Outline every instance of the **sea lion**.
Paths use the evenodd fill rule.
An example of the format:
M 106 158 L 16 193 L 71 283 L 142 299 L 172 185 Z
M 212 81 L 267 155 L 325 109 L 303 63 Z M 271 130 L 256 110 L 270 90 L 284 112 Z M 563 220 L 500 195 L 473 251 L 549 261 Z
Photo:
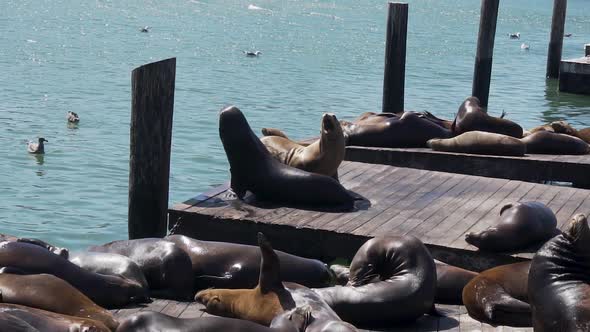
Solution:
M 320 138 L 311 144 L 306 146 L 301 145 L 284 137 L 278 136 L 266 136 L 261 138 L 261 142 L 265 145 L 267 149 L 274 158 L 287 165 L 310 172 L 334 177 L 337 173 L 338 168 L 344 158 L 345 150 L 345 142 L 341 127 L 335 115 L 328 113 L 323 113 L 320 134 Z
M 436 290 L 436 267 L 430 254 L 422 242 L 413 236 L 396 237 L 391 235 L 369 239 L 356 253 L 351 263 L 350 270 L 350 278 L 347 286 L 337 286 L 313 290 L 345 321 L 356 325 L 371 326 L 378 325 L 382 326 L 414 321 L 432 309 Z
M 471 131 L 481 131 L 511 136 L 517 138 L 522 138 L 523 134 L 523 129 L 517 124 L 509 120 L 502 118 L 492 117 L 480 106 L 480 102 L 478 98 L 473 96 L 467 98 L 460 106 L 458 112 L 452 125 L 452 131 L 456 136 Z
M 519 202 L 504 205 L 500 211 L 500 220 L 497 225 L 479 233 L 468 232 L 465 236 L 465 241 L 481 250 L 498 252 L 525 249 L 535 244 L 543 243 L 552 237 L 558 232 L 557 228 L 557 221 L 555 215 L 550 208 L 539 202 Z
M 4 241 L 28 243 L 32 244 L 37 245 L 57 255 L 61 256 L 67 260 L 69 253 L 68 249 L 64 248 L 57 247 L 41 240 L 32 238 L 22 238 L 10 235 L 4 234 L 0 234 L 0 242 Z
M 579 134 L 577 130 L 571 126 L 568 122 L 564 121 L 555 121 L 547 124 L 535 127 L 529 130 L 530 134 L 540 131 L 548 131 L 557 133 L 566 134 L 572 136 L 579 137 Z
M 518 139 L 505 135 L 481 131 L 468 131 L 453 138 L 443 139 L 432 139 L 427 142 L 427 146 L 436 151 L 490 155 L 513 156 L 523 156 L 525 153 L 525 144 Z
M 284 203 L 339 206 L 345 209 L 352 209 L 354 205 L 354 197 L 335 180 L 327 176 L 311 173 L 291 167 L 281 163 L 272 157 L 265 147 L 252 131 L 242 112 L 237 107 L 231 106 L 222 110 L 219 116 L 219 133 L 230 165 L 231 181 L 231 188 L 240 200 L 244 197 L 248 189 L 259 199 L 271 202 Z
M 82 268 L 89 271 L 101 274 L 110 275 L 117 275 L 136 282 L 147 291 L 149 287 L 146 279 L 140 267 L 131 259 L 125 256 L 113 253 L 93 252 L 75 252 L 70 255 L 69 260 L 73 263 Z
M 142 239 L 113 241 L 102 245 L 90 247 L 87 251 L 119 254 L 128 257 L 138 265 L 143 273 L 146 279 L 150 289 L 150 294 L 159 297 L 178 299 L 191 299 L 194 292 L 190 258 L 187 253 L 177 246 L 172 242 L 163 240 L 159 238 L 146 238 Z
M 424 112 L 418 112 L 417 114 L 421 117 L 430 121 L 446 129 L 451 130 L 453 121 L 448 120 L 439 118 L 435 116 L 431 113 L 427 111 L 422 111 Z
M 0 331 L 21 332 L 40 332 L 40 331 L 21 319 L 4 312 L 0 312 Z
M 532 309 L 534 331 L 590 331 L 590 229 L 586 217 L 582 214 L 577 214 L 572 218 L 567 229 L 561 234 L 548 241 L 535 255 L 532 260 L 528 281 L 528 292 Z
M 474 278 L 464 287 L 462 295 L 464 304 L 470 316 L 480 321 L 493 325 L 505 325 L 519 327 L 526 327 L 531 326 L 531 311 L 528 302 L 528 294 L 527 292 L 530 261 L 499 266 L 482 272 Z
M 413 112 L 406 112 L 401 115 L 390 113 L 382 113 L 378 114 L 370 113 L 366 113 L 353 122 L 340 121 L 346 140 L 346 146 L 353 146 L 388 147 L 394 148 L 413 147 L 424 147 L 429 139 L 436 138 L 447 138 L 452 136 L 451 131 Z
M 578 131 L 578 137 L 586 142 L 586 143 L 590 144 L 590 128 L 585 128 Z
M 590 152 L 590 147 L 586 142 L 579 138 L 564 134 L 560 134 L 548 131 L 539 131 L 528 136 L 521 139 L 521 140 L 526 146 L 527 153 L 546 154 L 570 154 L 575 155 L 586 154 Z
M 90 319 L 83 318 L 65 315 L 39 309 L 13 304 L 8 304 L 2 303 L 0 306 L 0 313 L 4 313 L 18 318 L 40 331 L 47 332 L 109 332 L 110 330 L 101 322 Z
M 475 277 L 479 274 L 478 273 L 457 267 L 435 260 L 437 281 L 436 284 L 436 288 L 435 303 L 459 305 L 463 305 L 462 294 L 463 288 Z
M 19 275 L 0 273 L 0 290 L 2 302 L 21 305 L 45 310 L 66 315 L 91 319 L 99 321 L 112 330 L 117 329 L 118 323 L 112 314 L 108 311 L 98 306 L 82 293 L 65 281 L 59 278 L 49 274 Z
M 259 283 L 255 289 L 211 289 L 198 292 L 195 296 L 195 300 L 205 305 L 207 312 L 212 314 L 249 320 L 268 326 L 276 316 L 298 307 L 308 308 L 310 314 L 313 318 L 305 328 L 305 332 L 328 331 L 325 327 L 330 326 L 330 331 L 357 331 L 353 326 L 342 321 L 334 311 L 311 289 L 294 283 L 282 282 L 280 274 L 280 260 L 263 234 L 258 233 L 258 241 L 261 252 L 261 263 Z
M 195 289 L 218 288 L 252 288 L 257 285 L 260 273 L 260 262 L 261 258 L 260 249 L 256 246 L 231 243 L 208 241 L 202 241 L 181 235 L 169 235 L 164 240 L 171 241 L 188 254 L 192 263 L 192 273 L 195 278 Z M 280 261 L 281 274 L 284 280 L 294 282 L 309 287 L 324 287 L 329 285 L 333 277 L 332 273 L 324 263 L 318 260 L 300 257 L 279 251 L 275 251 Z
M 72 285 L 97 304 L 106 308 L 119 307 L 131 303 L 139 303 L 148 301 L 149 299 L 140 285 L 132 281 L 116 276 L 102 275 L 84 270 L 60 256 L 51 253 L 39 246 L 20 242 L 0 242 L 0 266 L 9 266 L 31 273 L 48 273 L 64 280 Z

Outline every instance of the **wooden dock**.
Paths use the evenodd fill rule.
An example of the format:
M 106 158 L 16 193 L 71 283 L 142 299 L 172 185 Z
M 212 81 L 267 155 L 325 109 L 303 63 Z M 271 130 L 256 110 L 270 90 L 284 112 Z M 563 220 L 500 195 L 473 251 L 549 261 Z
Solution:
M 369 332 L 378 331 L 387 332 L 440 331 L 470 332 L 483 331 L 489 332 L 494 331 L 532 331 L 532 328 L 512 328 L 503 326 L 495 327 L 478 322 L 470 317 L 463 306 L 441 305 L 437 305 L 437 310 L 444 316 L 438 317 L 425 315 L 413 324 L 399 327 L 374 330 L 361 329 L 358 331 Z M 111 310 L 117 319 L 122 320 L 129 316 L 142 311 L 154 311 L 181 318 L 194 318 L 211 316 L 202 310 L 205 308 L 201 304 L 194 302 L 182 302 L 156 299 L 155 301 L 145 306 L 135 306 L 127 308 L 115 310 Z
M 555 155 L 529 154 L 523 157 L 516 157 L 481 155 L 434 151 L 427 148 L 386 148 L 347 146 L 345 160 L 389 165 L 463 174 L 527 181 L 540 183 L 546 181 L 568 182 L 579 188 L 590 188 L 590 155 Z
M 590 56 L 586 56 L 584 57 L 575 59 L 563 60 L 560 62 L 559 71 L 559 90 L 563 92 L 590 95 Z

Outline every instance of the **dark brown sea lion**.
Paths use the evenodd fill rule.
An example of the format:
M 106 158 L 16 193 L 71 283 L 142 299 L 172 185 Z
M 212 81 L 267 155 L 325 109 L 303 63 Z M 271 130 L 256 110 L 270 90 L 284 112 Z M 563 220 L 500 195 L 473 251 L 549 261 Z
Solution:
M 231 179 L 231 188 L 241 200 L 248 190 L 255 194 L 258 199 L 278 203 L 283 203 L 338 206 L 344 209 L 352 209 L 354 205 L 354 197 L 334 179 L 323 175 L 311 173 L 291 167 L 281 163 L 272 157 L 260 140 L 252 131 L 242 112 L 237 107 L 231 106 L 222 110 L 219 117 L 219 133 L 230 165 Z
M 478 98 L 472 96 L 467 98 L 460 106 L 458 112 L 452 125 L 452 130 L 455 135 L 459 135 L 471 131 L 481 131 L 500 134 L 510 136 L 517 138 L 522 138 L 523 134 L 523 129 L 517 124 L 509 120 L 490 116 L 480 105 L 480 102 Z
M 122 306 L 130 303 L 145 302 L 149 300 L 141 286 L 134 282 L 117 276 L 102 275 L 84 270 L 60 256 L 54 254 L 36 245 L 18 242 L 0 242 L 0 266 L 9 266 L 31 273 L 48 273 L 64 280 L 76 288 L 100 306 L 109 308 Z
M 462 295 L 463 288 L 475 277 L 479 274 L 478 273 L 443 263 L 435 260 L 437 281 L 436 289 L 435 302 L 436 303 L 459 305 L 463 304 Z
M 447 138 L 452 136 L 449 130 L 413 112 L 405 112 L 401 116 L 391 113 L 382 113 L 378 114 L 370 113 L 366 113 L 354 122 L 341 121 L 341 125 L 346 139 L 346 145 L 399 148 L 406 147 L 424 147 L 429 139 L 436 138 Z
M 435 123 L 436 124 L 445 128 L 446 129 L 451 130 L 453 121 L 448 120 L 439 118 L 435 116 L 431 113 L 427 111 L 423 111 L 425 112 L 418 112 L 417 114 L 421 117 Z
M 220 242 L 196 240 L 182 235 L 171 235 L 164 239 L 174 243 L 188 254 L 192 263 L 192 273 L 195 278 L 195 288 L 199 290 L 209 288 L 252 288 L 257 285 L 260 273 L 260 265 L 261 255 L 260 250 L 257 246 Z M 298 283 L 308 287 L 324 287 L 329 285 L 333 277 L 332 273 L 324 263 L 318 260 L 300 257 L 279 251 L 275 251 L 280 261 L 281 274 L 283 280 Z
M 578 137 L 586 142 L 586 143 L 590 144 L 590 128 L 585 128 L 578 131 Z
M 206 311 L 212 314 L 249 320 L 268 326 L 274 318 L 298 307 L 307 308 L 313 318 L 305 328 L 305 332 L 311 332 L 330 331 L 357 331 L 354 327 L 340 320 L 337 314 L 315 293 L 310 289 L 294 283 L 282 282 L 280 274 L 280 261 L 270 244 L 260 232 L 258 238 L 261 253 L 261 269 L 259 283 L 255 289 L 215 289 L 203 290 L 196 294 L 195 299 L 206 306 Z
M 194 292 L 190 258 L 187 253 L 172 242 L 163 240 L 158 238 L 144 238 L 146 239 L 124 240 L 114 241 L 103 245 L 90 247 L 89 251 L 94 252 L 113 253 L 122 255 L 128 257 L 138 265 L 142 271 L 146 279 L 150 289 L 150 294 L 157 297 L 162 297 L 176 299 L 191 299 Z
M 463 290 L 463 302 L 470 316 L 480 321 L 493 325 L 505 325 L 519 327 L 524 327 L 531 326 L 531 311 L 528 301 L 528 278 L 530 263 L 529 261 L 512 264 L 499 266 L 482 272 L 468 283 Z
M 83 318 L 65 315 L 39 309 L 19 305 L 2 303 L 0 306 L 0 312 L 16 317 L 24 321 L 36 329 L 43 332 L 109 332 L 110 330 L 101 322 L 90 319 Z
M 0 276 L 0 292 L 3 303 L 17 304 L 71 316 L 91 319 L 99 321 L 112 330 L 117 329 L 118 323 L 112 314 L 108 311 L 97 305 L 75 288 L 65 281 L 51 274 L 18 275 L 3 273 Z
M 67 259 L 69 254 L 68 249 L 64 248 L 60 248 L 38 239 L 28 238 L 23 238 L 17 237 L 10 235 L 4 234 L 0 234 L 0 242 L 2 241 L 19 242 L 28 243 L 32 244 L 37 245 L 55 254 L 63 257 Z
M 444 139 L 432 139 L 427 142 L 428 147 L 436 151 L 491 155 L 514 156 L 523 156 L 525 153 L 525 145 L 519 139 L 501 134 L 479 131 L 470 131 L 452 138 Z
M 558 235 L 546 243 L 534 256 L 531 265 L 528 281 L 528 292 L 532 309 L 534 331 L 590 331 L 590 228 L 585 215 L 577 214 L 570 222 L 568 229 L 562 234 Z
M 370 239 L 356 253 L 351 263 L 349 281 L 347 286 L 337 286 L 325 288 L 314 289 L 343 320 L 356 325 L 371 326 L 377 325 L 382 326 L 414 321 L 432 309 L 436 290 L 436 268 L 433 260 L 428 251 L 421 241 L 412 236 L 397 237 L 389 236 Z
M 572 155 L 586 154 L 590 152 L 590 148 L 588 144 L 581 139 L 576 137 L 564 134 L 560 134 L 548 131 L 539 131 L 521 139 L 522 142 L 526 144 L 526 153 L 547 154 L 574 154 Z
M 82 268 L 89 271 L 101 274 L 110 275 L 116 275 L 136 282 L 143 287 L 147 291 L 149 287 L 146 279 L 140 267 L 131 259 L 125 256 L 113 253 L 93 252 L 75 252 L 70 254 L 69 261 Z
M 540 131 L 548 131 L 557 133 L 566 134 L 572 136 L 579 137 L 578 131 L 565 121 L 553 121 L 555 122 L 548 123 L 544 125 L 535 127 L 529 130 L 530 134 Z
M 556 217 L 550 208 L 539 202 L 520 202 L 518 203 L 511 203 L 502 207 L 500 211 L 500 220 L 497 225 L 484 231 L 477 233 L 467 233 L 465 236 L 465 241 L 481 250 L 498 252 L 505 251 L 513 251 L 527 248 L 535 244 L 543 243 L 555 235 L 558 231 L 556 227 L 557 223 Z
M 341 127 L 335 115 L 326 112 L 322 117 L 320 133 L 320 138 L 314 142 L 306 146 L 301 145 L 287 138 L 280 136 L 266 136 L 260 139 L 274 158 L 287 165 L 310 172 L 330 176 L 336 176 L 338 168 L 344 158 L 345 148 L 345 142 Z
M 40 331 L 21 319 L 4 312 L 0 312 L 0 331 L 21 332 L 40 332 Z

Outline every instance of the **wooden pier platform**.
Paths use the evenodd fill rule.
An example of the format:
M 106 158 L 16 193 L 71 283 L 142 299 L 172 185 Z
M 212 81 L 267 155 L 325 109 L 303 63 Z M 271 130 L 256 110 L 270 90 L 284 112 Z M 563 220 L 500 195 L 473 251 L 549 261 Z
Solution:
M 590 56 L 574 59 L 564 60 L 560 61 L 559 74 L 559 90 L 563 92 L 590 95 Z
M 356 210 L 351 212 L 321 211 L 291 207 L 266 205 L 247 198 L 243 201 L 237 200 L 225 185 L 198 196 L 184 203 L 173 206 L 169 211 L 169 226 L 171 233 L 188 235 L 197 239 L 255 244 L 257 231 L 264 232 L 276 248 L 302 256 L 317 258 L 327 262 L 340 258 L 350 259 L 368 238 L 383 234 L 400 235 L 411 234 L 423 240 L 435 258 L 450 264 L 476 270 L 480 270 L 532 257 L 532 253 L 520 253 L 516 256 L 478 252 L 464 241 L 465 232 L 484 230 L 495 224 L 502 206 L 510 202 L 523 201 L 539 201 L 549 206 L 556 214 L 561 229 L 574 214 L 590 212 L 590 190 L 510 180 L 355 162 L 343 162 L 339 171 L 341 182 L 346 188 L 365 198 L 356 204 Z
M 575 187 L 584 188 L 590 188 L 590 155 L 555 155 L 529 154 L 523 157 L 517 157 L 482 155 L 434 151 L 427 148 L 387 148 L 347 146 L 345 160 L 389 165 L 455 173 L 534 182 L 552 181 L 572 183 Z
M 443 315 L 440 317 L 425 315 L 413 324 L 404 326 L 374 330 L 362 329 L 358 331 L 367 332 L 379 331 L 386 332 L 443 331 L 465 332 L 490 331 L 502 331 L 506 332 L 511 331 L 517 332 L 532 331 L 532 328 L 512 328 L 504 326 L 495 327 L 481 323 L 473 319 L 466 313 L 466 309 L 462 306 L 442 305 L 436 305 L 438 312 Z M 127 317 L 142 311 L 154 311 L 181 318 L 194 318 L 212 316 L 203 311 L 204 306 L 195 302 L 181 302 L 170 300 L 166 300 L 156 299 L 155 301 L 145 306 L 134 306 L 127 308 L 110 311 L 121 321 Z

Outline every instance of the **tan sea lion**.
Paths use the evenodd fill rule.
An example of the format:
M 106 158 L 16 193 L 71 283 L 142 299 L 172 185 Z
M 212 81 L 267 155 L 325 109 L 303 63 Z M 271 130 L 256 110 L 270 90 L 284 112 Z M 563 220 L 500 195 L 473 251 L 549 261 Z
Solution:
M 470 316 L 480 321 L 493 325 L 505 325 L 519 327 L 524 327 L 531 326 L 531 311 L 528 301 L 528 280 L 529 268 L 531 263 L 529 261 L 499 266 L 482 272 L 468 283 L 463 290 L 463 302 Z
M 70 332 L 74 331 L 79 332 L 109 332 L 110 330 L 101 322 L 90 319 L 83 318 L 65 315 L 39 309 L 13 304 L 8 304 L 2 303 L 0 306 L 0 312 L 19 318 L 36 329 L 43 332 Z
M 549 131 L 538 131 L 528 136 L 521 139 L 521 140 L 526 146 L 527 153 L 544 154 L 568 154 L 575 155 L 586 154 L 590 152 L 590 146 L 586 142 L 579 138 L 565 134 L 561 134 Z
M 102 322 L 106 326 L 112 330 L 117 328 L 118 322 L 110 312 L 97 305 L 75 288 L 63 280 L 54 276 L 49 274 L 19 275 L 4 273 L 0 273 L 0 292 L 3 303 L 17 304 L 71 316 L 91 319 Z
M 452 130 L 454 135 L 459 135 L 471 131 L 481 131 L 499 134 L 520 138 L 523 136 L 523 129 L 517 124 L 501 117 L 492 117 L 480 106 L 480 102 L 478 98 L 473 96 L 467 98 L 460 106 L 458 112 L 452 125 Z
M 274 158 L 287 165 L 310 172 L 330 176 L 336 176 L 338 168 L 344 158 L 345 148 L 345 141 L 342 129 L 335 115 L 326 112 L 322 117 L 320 134 L 320 138 L 311 144 L 304 146 L 287 138 L 280 136 L 266 136 L 261 138 L 261 142 L 263 143 Z
M 534 331 L 590 331 L 590 229 L 587 218 L 581 213 L 572 218 L 567 229 L 561 234 L 548 241 L 534 256 L 531 265 L 528 281 L 528 293 L 532 310 Z
M 510 136 L 488 132 L 480 131 L 469 131 L 452 138 L 446 139 L 432 139 L 427 142 L 427 146 L 436 151 L 490 155 L 513 156 L 523 156 L 525 153 L 525 144 L 518 139 Z
M 586 128 L 579 130 L 578 133 L 579 138 L 585 141 L 586 143 L 590 144 L 590 128 Z

